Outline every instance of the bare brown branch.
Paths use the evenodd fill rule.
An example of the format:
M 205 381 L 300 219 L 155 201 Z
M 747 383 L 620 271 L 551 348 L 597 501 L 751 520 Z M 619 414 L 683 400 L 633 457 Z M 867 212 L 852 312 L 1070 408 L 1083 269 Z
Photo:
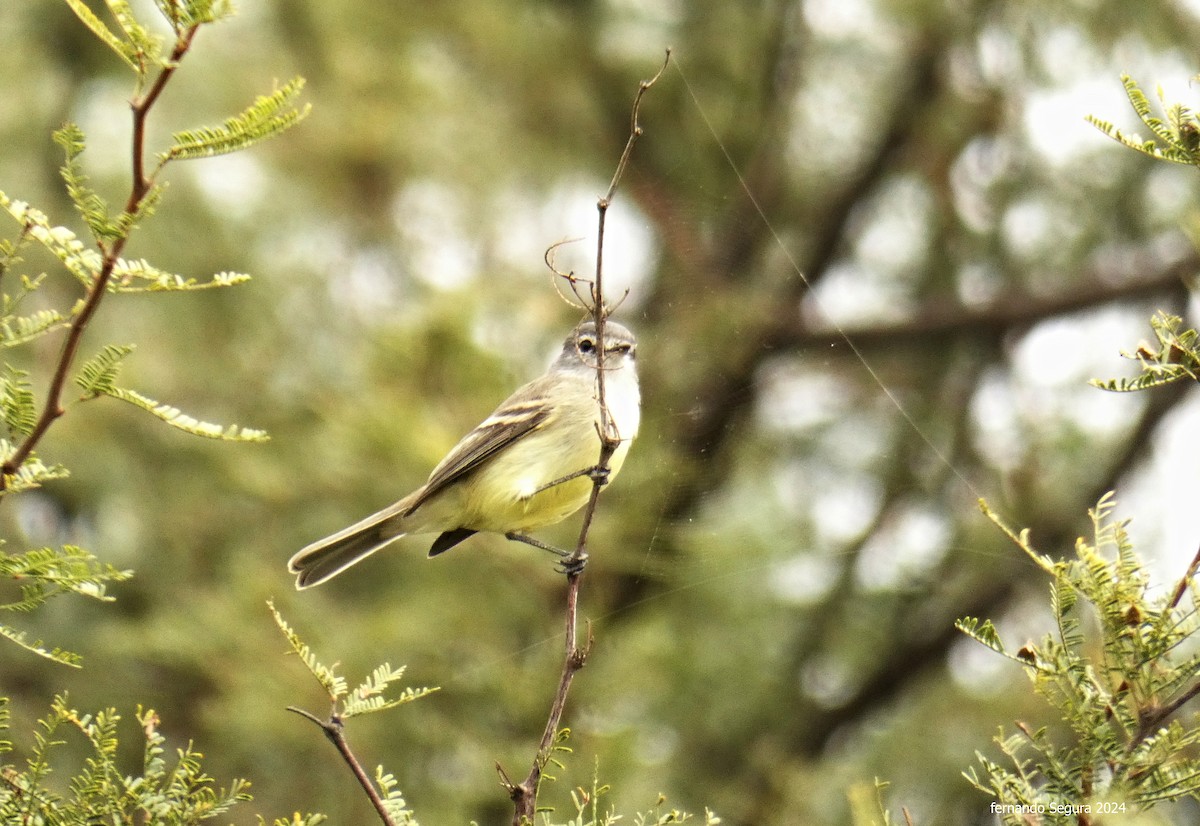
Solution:
M 629 136 L 608 190 L 597 202 L 598 226 L 595 276 L 591 284 L 591 310 L 598 340 L 596 372 L 599 421 L 600 454 L 593 475 L 593 488 L 585 507 L 578 539 L 574 551 L 561 562 L 567 578 L 564 663 L 547 722 L 529 773 L 521 783 L 513 784 L 499 764 L 497 770 L 514 806 L 513 826 L 533 823 L 538 789 L 544 768 L 551 755 L 574 676 L 584 666 L 593 641 L 590 627 L 585 645 L 579 647 L 577 635 L 579 593 L 581 578 L 587 558 L 587 540 L 611 460 L 621 440 L 612 422 L 605 395 L 604 324 L 610 310 L 603 297 L 603 252 L 607 211 L 616 193 L 635 144 L 642 131 L 638 118 L 642 98 L 663 73 L 670 59 L 670 50 L 667 50 L 663 65 L 651 80 L 641 82 L 632 107 Z M 560 276 L 553 266 L 552 248 L 547 253 L 547 265 Z M 566 276 L 574 291 L 579 280 L 571 276 Z
M 320 728 L 326 737 L 337 749 L 344 762 L 348 765 L 374 807 L 384 826 L 395 826 L 395 821 L 391 816 L 382 798 L 350 747 L 344 733 L 344 724 L 341 718 L 333 711 L 325 721 L 300 707 L 289 706 L 287 710 L 297 714 L 312 722 Z

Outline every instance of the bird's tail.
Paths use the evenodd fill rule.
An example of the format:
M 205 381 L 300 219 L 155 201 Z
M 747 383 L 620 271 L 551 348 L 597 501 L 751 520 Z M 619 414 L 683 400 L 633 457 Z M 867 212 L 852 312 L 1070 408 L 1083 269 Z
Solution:
M 288 565 L 290 572 L 297 574 L 296 587 L 301 590 L 323 583 L 403 535 L 397 524 L 399 520 L 393 508 L 375 514 L 328 537 L 308 545 L 293 556 Z

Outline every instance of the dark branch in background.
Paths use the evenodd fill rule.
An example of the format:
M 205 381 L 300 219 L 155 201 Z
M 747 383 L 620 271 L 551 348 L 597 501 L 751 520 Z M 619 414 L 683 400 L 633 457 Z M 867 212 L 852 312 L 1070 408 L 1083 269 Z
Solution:
M 584 665 L 592 643 L 590 629 L 585 647 L 580 648 L 577 643 L 577 620 L 580 580 L 587 557 L 586 545 L 601 490 L 606 481 L 610 462 L 621 441 L 606 404 L 604 355 L 605 351 L 605 322 L 611 308 L 605 303 L 603 289 L 603 246 L 607 211 L 616 193 L 636 142 L 642 133 L 639 118 L 640 105 L 644 95 L 661 76 L 670 60 L 671 53 L 668 48 L 662 67 L 651 79 L 641 82 L 632 107 L 629 135 L 607 192 L 597 201 L 598 223 L 595 275 L 590 288 L 590 308 L 597 335 L 597 401 L 599 409 L 598 433 L 601 445 L 598 461 L 591 475 L 593 487 L 584 511 L 580 533 L 575 550 L 561 562 L 567 578 L 565 656 L 562 671 L 545 729 L 529 773 L 521 783 L 513 784 L 498 764 L 497 769 L 514 805 L 513 826 L 533 823 L 538 789 L 544 768 L 551 756 L 573 677 Z M 575 278 L 567 276 L 574 290 Z
M 705 494 L 724 482 L 719 460 L 736 419 L 754 403 L 753 379 L 760 365 L 771 355 L 783 330 L 795 322 L 797 303 L 810 285 L 818 283 L 836 260 L 855 209 L 875 190 L 919 136 L 927 104 L 941 91 L 937 68 L 944 43 L 931 33 L 916 47 L 906 73 L 910 79 L 881 126 L 875 147 L 824 206 L 806 244 L 810 251 L 772 305 L 778 312 L 753 319 L 729 345 L 730 358 L 701 379 L 702 385 L 680 393 L 696 413 L 677 439 L 681 456 L 710 456 L 702 471 L 674 486 L 662 512 L 667 521 L 678 521 L 693 513 Z M 730 221 L 721 236 L 720 249 L 703 262 L 719 268 L 719 273 L 697 273 L 694 277 L 718 290 L 738 282 L 738 273 L 748 271 L 754 246 L 739 234 L 754 231 L 760 243 L 776 244 L 767 224 L 753 216 Z M 645 581 L 623 583 L 623 601 L 632 602 L 642 597 Z M 648 212 L 653 216 L 671 211 L 653 198 Z M 670 305 L 666 296 L 654 295 L 649 303 L 650 307 Z M 759 148 L 763 153 L 775 151 L 770 143 Z M 755 169 L 763 163 L 752 157 L 750 166 Z M 773 207 L 768 201 L 759 205 L 767 211 Z M 730 257 L 730 251 L 740 251 L 735 259 Z M 664 543 L 664 553 L 670 553 L 669 543 Z
M 103 256 L 101 266 L 86 294 L 82 306 L 71 322 L 47 389 L 45 401 L 32 429 L 0 468 L 0 491 L 7 488 L 10 476 L 17 472 L 55 421 L 65 413 L 62 403 L 62 396 L 70 369 L 74 363 L 83 335 L 105 295 L 116 264 L 130 236 L 128 231 L 118 235 L 107 248 L 102 241 L 97 243 Z M 146 125 L 150 111 L 174 74 L 179 62 L 189 50 L 199 26 L 195 25 L 176 32 L 176 41 L 170 56 L 145 94 L 131 103 L 133 118 L 131 188 L 124 210 L 125 215 L 132 217 L 140 211 L 153 184 L 153 175 L 147 176 L 145 166 Z
M 961 616 L 994 616 L 1000 613 L 1020 590 L 1021 583 L 1016 577 L 998 583 L 993 576 L 969 590 L 972 595 L 951 605 L 944 621 L 921 623 L 931 631 L 925 636 L 894 646 L 880 661 L 876 670 L 862 682 L 855 694 L 837 707 L 814 717 L 798 715 L 795 722 L 806 724 L 791 735 L 796 753 L 812 756 L 819 754 L 839 727 L 894 699 L 932 667 L 941 664 L 951 644 L 963 636 L 952 625 Z M 1190 387 L 1184 383 L 1174 383 L 1151 395 L 1149 407 L 1125 441 L 1125 447 L 1091 488 L 1081 493 L 1083 500 L 1094 502 L 1117 486 L 1142 455 L 1142 449 L 1155 429 L 1185 396 Z M 1042 548 L 1070 550 L 1078 534 L 1079 523 L 1073 521 L 1066 524 L 1046 524 L 1032 529 Z
M 950 342 L 971 339 L 994 340 L 1047 319 L 1088 310 L 1119 301 L 1144 298 L 1176 291 L 1200 269 L 1200 258 L 1193 252 L 1148 277 L 1124 279 L 1116 283 L 1096 275 L 1089 276 L 1084 283 L 1073 286 L 1069 292 L 1047 296 L 1007 296 L 983 306 L 967 307 L 958 304 L 926 307 L 910 319 L 842 330 L 796 324 L 778 331 L 771 341 L 772 348 L 796 349 L 840 346 L 848 336 L 859 350 L 890 350 L 897 347 L 922 347 L 941 348 Z
M 999 616 L 1021 595 L 1028 592 L 1026 574 L 1034 570 L 1014 568 L 1002 576 L 993 571 L 958 589 L 960 596 L 949 599 L 932 616 L 927 612 L 912 624 L 912 633 L 899 635 L 880 655 L 870 673 L 863 675 L 850 695 L 832 708 L 814 707 L 809 699 L 796 692 L 789 704 L 795 710 L 778 734 L 781 751 L 811 759 L 820 757 L 841 730 L 898 701 L 935 670 L 943 667 L 950 647 L 964 636 L 954 628 L 954 622 L 963 616 Z M 1148 395 L 1149 406 L 1125 441 L 1124 448 L 1090 488 L 1080 493 L 1081 500 L 1095 502 L 1105 493 L 1114 489 L 1142 456 L 1142 448 L 1167 415 L 1185 398 L 1191 387 L 1178 381 Z M 744 781 L 755 804 L 746 822 L 757 822 L 780 806 L 788 791 L 769 786 L 770 773 L 760 765 L 743 764 Z M 1081 526 L 1077 521 L 1036 524 L 1031 531 L 1041 547 L 1066 551 L 1072 548 Z M 1176 697 L 1159 723 L 1193 697 L 1200 687 Z M 920 606 L 913 606 L 912 617 L 917 614 Z
M 344 761 L 350 768 L 377 812 L 384 826 L 396 826 L 382 798 L 350 748 L 344 734 L 344 722 L 336 712 L 332 712 L 327 720 L 323 720 L 300 707 L 290 706 L 286 709 L 309 720 L 319 727 L 328 739 L 336 748 Z

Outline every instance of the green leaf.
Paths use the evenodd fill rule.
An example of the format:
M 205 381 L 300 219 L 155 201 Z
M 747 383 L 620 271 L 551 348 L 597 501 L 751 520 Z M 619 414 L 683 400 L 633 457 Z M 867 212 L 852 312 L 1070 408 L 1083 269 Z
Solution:
M 75 545 L 65 545 L 58 549 L 48 547 L 30 550 L 17 554 L 0 553 L 0 578 L 12 579 L 27 589 L 22 600 L 6 604 L 3 609 L 23 612 L 38 607 L 53 597 L 67 592 L 104 602 L 113 601 L 106 593 L 106 583 L 126 581 L 133 574 L 101 562 L 91 553 Z
M 955 622 L 955 627 L 960 631 L 980 643 L 998 653 L 1007 656 L 1007 653 L 992 622 L 988 620 L 981 621 L 974 617 L 965 617 Z
M 0 191 L 0 205 L 26 229 L 28 237 L 38 242 L 63 263 L 70 272 L 84 284 L 90 285 L 101 268 L 102 259 L 98 251 L 84 245 L 71 230 L 60 226 L 51 226 L 46 215 L 22 201 L 11 200 Z
M 78 668 L 82 666 L 82 659 L 76 654 L 57 648 L 46 648 L 42 640 L 30 641 L 24 632 L 16 630 L 5 624 L 0 623 L 0 636 L 5 638 L 29 652 L 58 663 L 72 667 Z
M 81 366 L 75 379 L 76 384 L 82 389 L 85 398 L 93 398 L 100 395 L 112 395 L 117 391 L 115 380 L 120 370 L 122 361 L 136 348 L 133 344 L 127 345 L 106 345 L 101 352 L 92 357 Z
M 235 8 L 232 0 L 155 0 L 162 15 L 177 29 L 183 29 L 198 25 L 216 22 L 234 14 Z
M 224 426 L 198 420 L 169 405 L 160 403 L 135 391 L 125 388 L 110 387 L 101 391 L 106 395 L 128 403 L 148 412 L 171 426 L 190 434 L 205 438 L 239 442 L 264 442 L 270 438 L 266 431 L 234 425 Z
M 1156 339 L 1156 345 L 1142 341 L 1134 352 L 1121 351 L 1122 357 L 1139 362 L 1142 373 L 1133 379 L 1091 380 L 1092 385 L 1108 391 L 1119 392 L 1132 392 L 1162 386 L 1181 379 L 1200 380 L 1200 336 L 1195 329 L 1183 329 L 1183 321 L 1180 317 L 1160 311 L 1151 318 L 1150 325 Z
M 406 688 L 396 697 L 388 699 L 383 696 L 392 683 L 401 679 L 405 671 L 405 666 L 394 670 L 387 662 L 375 669 L 369 677 L 352 691 L 344 706 L 342 716 L 345 718 L 388 709 L 411 702 L 434 692 L 438 688 Z
M 155 36 L 137 20 L 129 3 L 125 0 L 106 0 L 110 10 L 138 59 L 141 75 L 151 62 L 156 65 L 162 65 L 162 46 L 161 39 Z
M 1086 120 L 1110 138 L 1133 150 L 1159 160 L 1188 165 L 1200 165 L 1200 127 L 1193 112 L 1188 107 L 1178 104 L 1167 106 L 1160 88 L 1158 97 L 1167 117 L 1166 121 L 1155 115 L 1150 101 L 1129 75 L 1122 75 L 1121 79 L 1128 99 L 1138 117 L 1156 138 L 1144 140 L 1138 136 L 1124 133 L 1110 122 L 1088 115 Z
M 137 61 L 137 50 L 113 33 L 91 10 L 83 0 L 65 0 L 72 10 L 85 26 L 120 57 L 133 70 L 140 73 L 142 68 Z
M 44 482 L 66 478 L 70 474 L 62 465 L 46 465 L 32 452 L 16 471 L 6 476 L 4 489 L 0 492 L 0 496 L 6 496 L 41 487 Z M 0 439 L 0 464 L 7 461 L 16 452 L 16 446 L 7 439 Z
M 4 374 L 0 376 L 0 413 L 11 437 L 20 438 L 32 431 L 36 423 L 37 415 L 34 399 L 27 371 L 19 370 L 6 364 Z
M 57 310 L 49 309 L 38 311 L 28 316 L 7 316 L 0 319 L 0 348 L 15 347 L 29 342 L 56 328 L 65 326 L 69 323 Z
M 116 386 L 116 379 L 125 358 L 135 349 L 133 345 L 106 345 L 104 349 L 81 366 L 75 380 L 83 392 L 83 399 L 91 399 L 103 395 L 125 402 L 145 411 L 175 428 L 196 436 L 227 441 L 246 442 L 262 442 L 269 440 L 269 435 L 263 430 L 241 427 L 235 425 L 223 426 L 199 420 L 170 405 L 163 404 L 136 391 Z
M 250 281 L 250 275 L 231 272 L 222 272 L 215 275 L 208 281 L 202 282 L 158 269 L 144 260 L 134 260 L 118 259 L 113 269 L 113 276 L 109 289 L 115 292 L 128 293 L 173 291 L 193 291 L 233 286 Z
M 417 826 L 417 822 L 412 811 L 408 809 L 402 794 L 398 787 L 398 783 L 393 774 L 385 771 L 382 765 L 376 767 L 374 779 L 385 808 L 394 823 L 398 826 Z
M 291 818 L 276 818 L 270 826 L 319 826 L 327 821 L 327 817 L 322 814 L 318 814 L 308 813 L 303 815 L 298 812 L 294 812 Z M 265 819 L 261 815 L 257 817 L 259 826 L 267 826 Z
M 307 116 L 311 107 L 307 104 L 297 109 L 296 101 L 304 84 L 303 78 L 297 77 L 269 95 L 257 97 L 253 104 L 240 114 L 228 119 L 220 126 L 199 128 L 174 134 L 172 147 L 160 156 L 161 162 L 209 157 L 241 150 L 261 140 L 280 134 Z
M 325 666 L 317 660 L 315 653 L 299 636 L 284 619 L 272 601 L 268 600 L 267 604 L 278 626 L 286 638 L 293 652 L 299 657 L 306 667 L 322 686 L 334 703 L 347 694 L 348 688 L 345 679 L 335 673 L 332 668 Z
M 54 133 L 53 138 L 65 151 L 66 161 L 60 171 L 72 202 L 97 240 L 104 242 L 110 242 L 124 235 L 128 231 L 110 221 L 108 204 L 88 185 L 88 180 L 77 159 L 86 146 L 82 130 L 75 123 L 68 123 Z

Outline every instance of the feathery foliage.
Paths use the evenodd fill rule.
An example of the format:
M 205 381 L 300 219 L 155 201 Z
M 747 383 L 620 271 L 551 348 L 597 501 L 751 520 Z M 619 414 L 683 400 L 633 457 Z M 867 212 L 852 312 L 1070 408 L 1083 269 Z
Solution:
M 270 438 L 265 431 L 233 425 L 224 426 L 198 420 L 169 405 L 162 404 L 138 392 L 117 386 L 116 379 L 125 358 L 135 349 L 133 345 L 108 345 L 81 366 L 75 380 L 83 393 L 83 399 L 91 399 L 103 395 L 123 401 L 147 412 L 175 428 L 200 437 L 229 441 L 260 442 Z
M 227 119 L 222 125 L 213 127 L 199 127 L 191 130 L 176 132 L 172 137 L 172 146 L 160 156 L 162 162 L 210 157 L 242 150 L 264 139 L 277 135 L 306 117 L 310 110 L 309 104 L 298 108 L 296 104 L 305 81 L 298 76 L 268 95 L 260 96 L 246 109 L 238 115 Z
M 1018 733 L 999 733 L 995 741 L 1006 761 L 1000 762 L 978 753 L 980 766 L 964 772 L 972 784 L 995 797 L 1004 823 L 1025 823 L 1024 814 L 1052 812 L 1085 816 L 1145 810 L 1160 802 L 1186 797 L 1200 798 L 1200 729 L 1195 716 L 1177 717 L 1183 706 L 1200 692 L 1200 656 L 1195 645 L 1200 622 L 1193 570 L 1173 593 L 1156 593 L 1121 521 L 1112 520 L 1113 498 L 1106 494 L 1091 513 L 1093 538 L 1077 540 L 1073 558 L 1054 558 L 1034 550 L 1027 532 L 1014 533 L 984 506 L 985 513 L 1051 578 L 1051 601 L 1056 627 L 1039 642 L 1031 642 L 1010 653 L 990 622 L 965 617 L 957 627 L 983 645 L 1021 664 L 1037 693 L 1053 707 L 1067 729 L 1067 737 L 1057 730 L 1018 723 Z
M 82 714 L 69 706 L 64 696 L 55 697 L 48 715 L 40 720 L 24 769 L 15 764 L 0 765 L 6 783 L 0 785 L 0 822 L 62 824 L 120 823 L 157 823 L 188 826 L 221 817 L 236 804 L 250 799 L 246 780 L 234 780 L 226 787 L 218 787 L 202 768 L 202 755 L 190 744 L 176 751 L 173 759 L 167 756 L 156 712 L 139 708 L 134 715 L 142 736 L 141 774 L 131 777 L 118 759 L 120 715 L 112 708 L 92 714 Z M 48 781 L 56 768 L 62 768 L 56 754 L 73 734 L 83 740 L 91 754 L 78 768 L 66 788 Z M 290 820 L 275 820 L 276 826 L 315 826 L 324 820 L 320 815 L 296 815 Z M 8 730 L 8 712 L 0 700 L 0 730 Z M 12 743 L 0 740 L 0 756 L 11 751 Z
M 600 801 L 613 791 L 609 785 L 600 783 L 596 768 L 589 788 L 577 787 L 571 791 L 570 796 L 574 816 L 564 822 L 557 822 L 552 819 L 553 809 L 541 809 L 541 826 L 611 826 L 628 821 L 625 816 L 617 812 L 611 805 L 601 808 Z M 631 819 L 634 826 L 668 826 L 672 824 L 692 823 L 705 826 L 716 826 L 722 822 L 721 818 L 706 807 L 702 820 L 697 820 L 695 815 L 672 807 L 667 809 L 667 798 L 660 794 L 654 804 L 646 810 L 634 812 Z
M 65 152 L 65 162 L 60 171 L 71 201 L 96 239 L 111 242 L 125 235 L 130 230 L 128 216 L 123 216 L 123 220 L 116 223 L 110 220 L 108 203 L 87 184 L 88 180 L 78 159 L 86 147 L 85 135 L 75 123 L 68 123 L 54 133 L 53 138 Z
M 1123 132 L 1111 123 L 1091 115 L 1086 119 L 1111 138 L 1132 149 L 1157 160 L 1200 167 L 1200 120 L 1194 110 L 1181 103 L 1168 104 L 1160 87 L 1156 95 L 1166 116 L 1166 121 L 1156 115 L 1148 98 L 1128 75 L 1121 75 L 1125 92 L 1135 112 L 1155 137 L 1147 140 Z M 1093 380 L 1092 384 L 1106 390 L 1118 392 L 1130 392 L 1153 388 L 1186 378 L 1195 381 L 1200 375 L 1200 338 L 1194 329 L 1184 329 L 1182 318 L 1159 310 L 1149 321 L 1157 343 L 1142 342 L 1133 353 L 1122 351 L 1122 356 L 1137 361 L 1141 369 L 1141 374 L 1132 379 Z
M 1137 361 L 1142 372 L 1133 379 L 1092 380 L 1092 384 L 1102 389 L 1117 392 L 1132 392 L 1162 386 L 1181 379 L 1197 380 L 1200 375 L 1200 337 L 1194 329 L 1183 329 L 1183 321 L 1180 317 L 1160 311 L 1149 320 L 1156 339 L 1155 345 L 1144 341 L 1133 352 L 1121 351 L 1123 357 Z
M 67 477 L 66 468 L 43 462 L 36 449 L 52 424 L 65 412 L 62 393 L 72 370 L 84 401 L 105 395 L 123 401 L 188 434 L 225 441 L 260 442 L 268 437 L 262 430 L 206 422 L 116 383 L 121 366 L 134 346 L 109 344 L 78 366 L 74 363 L 84 329 L 107 294 L 208 290 L 245 283 L 247 275 L 222 271 L 206 281 L 174 274 L 141 259 L 124 259 L 120 254 L 139 221 L 151 215 L 165 190 L 157 178 L 170 160 L 202 157 L 239 150 L 286 130 L 308 113 L 296 104 L 304 82 L 298 78 L 266 95 L 219 127 L 180 132 L 152 170 L 142 169 L 145 118 L 187 51 L 198 28 L 233 14 L 229 0 L 156 0 L 155 5 L 175 36 L 170 45 L 139 20 L 128 0 L 106 0 L 107 18 L 102 19 L 85 0 L 64 0 L 81 22 L 135 73 L 132 187 L 123 209 L 115 215 L 108 202 L 91 184 L 82 163 L 88 139 L 78 124 L 67 123 L 52 135 L 65 157 L 60 172 L 68 196 L 93 242 L 87 243 L 71 228 L 56 224 L 45 212 L 0 191 L 0 208 L 16 222 L 16 236 L 0 240 L 0 349 L 24 347 L 65 328 L 68 332 L 58 360 L 44 379 L 8 363 L 0 368 L 0 419 L 5 429 L 0 441 L 0 499 Z M 68 546 L 60 550 L 40 549 L 14 554 L 0 552 L 0 579 L 12 580 L 21 597 L 0 604 L 2 611 L 30 611 L 57 593 L 72 593 L 104 599 L 104 585 L 130 575 L 104 565 L 84 550 Z M 82 292 L 59 306 L 43 306 L 22 314 L 20 306 L 55 274 L 20 272 L 25 248 L 39 245 L 57 261 Z M 75 656 L 26 638 L 24 633 L 0 624 L 0 635 L 40 655 L 77 666 Z
M 0 493 L 0 497 L 7 496 L 38 488 L 47 482 L 64 479 L 69 476 L 69 471 L 60 464 L 45 465 L 37 455 L 31 453 L 14 471 L 4 473 L 4 485 Z M 0 437 L 0 458 L 8 463 L 16 451 L 16 443 Z
M 335 669 L 320 662 L 312 650 L 285 620 L 272 601 L 268 601 L 268 606 L 277 625 L 287 640 L 290 647 L 321 686 L 330 700 L 331 708 L 328 720 L 323 722 L 313 714 L 294 708 L 290 709 L 319 724 L 330 739 L 336 741 L 342 738 L 342 728 L 346 719 L 403 705 L 438 691 L 437 687 L 416 688 L 407 687 L 388 699 L 386 692 L 404 675 L 404 667 L 396 669 L 385 663 L 377 668 L 361 683 L 351 691 L 346 680 Z M 415 816 L 406 803 L 393 775 L 385 771 L 382 766 L 377 766 L 373 778 L 374 792 L 378 797 L 378 804 L 393 824 L 405 826 L 418 826 Z M 357 767 L 356 772 L 365 787 L 369 782 Z
M 332 705 L 328 721 L 322 721 L 315 715 L 297 708 L 290 709 L 320 725 L 331 740 L 340 740 L 344 720 L 402 705 L 427 696 L 438 688 L 406 688 L 390 698 L 385 695 L 403 675 L 405 667 L 395 668 L 385 662 L 352 690 L 334 667 L 324 665 L 280 613 L 272 601 L 268 601 L 268 607 L 290 647 L 321 686 Z M 611 808 L 601 811 L 599 801 L 610 789 L 594 775 L 590 788 L 577 787 L 570 794 L 575 816 L 564 823 L 556 823 L 551 817 L 555 809 L 548 807 L 539 808 L 541 826 L 612 826 L 626 819 Z M 402 826 L 417 826 L 415 815 L 407 806 L 393 776 L 380 766 L 376 768 L 373 779 L 375 790 L 392 823 Z M 666 801 L 661 795 L 651 809 L 633 814 L 633 822 L 639 826 L 662 826 L 692 822 L 693 815 L 676 809 L 664 809 Z M 565 744 L 571 732 L 561 730 L 544 760 L 564 769 L 564 764 L 557 756 L 572 751 Z M 722 820 L 706 808 L 703 820 L 704 826 L 716 826 Z M 542 781 L 554 781 L 554 776 L 543 774 Z
M 1157 97 L 1166 117 L 1165 121 L 1154 113 L 1151 103 L 1135 81 L 1128 75 L 1122 75 L 1122 82 L 1127 96 L 1136 114 L 1155 137 L 1147 139 L 1123 132 L 1111 123 L 1091 115 L 1086 116 L 1088 121 L 1111 138 L 1132 149 L 1156 159 L 1181 164 L 1200 166 L 1200 121 L 1192 109 L 1180 103 L 1168 104 L 1160 87 L 1157 91 Z
M 90 183 L 82 164 L 87 138 L 77 124 L 67 123 L 52 136 L 64 153 L 61 181 L 92 242 L 83 241 L 73 229 L 55 224 L 45 212 L 0 192 L 0 208 L 17 223 L 15 237 L 0 239 L 0 349 L 24 347 L 66 328 L 66 340 L 58 345 L 59 357 L 43 378 L 7 362 L 0 371 L 0 500 L 68 476 L 65 467 L 43 462 L 36 449 L 52 424 L 66 412 L 62 395 L 72 373 L 82 401 L 108 395 L 140 408 L 176 428 L 203 437 L 237 441 L 262 441 L 263 431 L 205 423 L 116 383 L 133 344 L 108 344 L 79 365 L 75 362 L 84 331 L 103 300 L 110 294 L 201 290 L 242 284 L 249 276 L 223 272 L 206 281 L 180 276 L 119 255 L 140 220 L 151 215 L 164 190 L 156 179 L 169 157 L 148 174 L 142 167 L 147 113 L 191 44 L 197 28 L 233 13 L 228 0 L 155 0 L 175 35 L 170 48 L 137 19 L 128 0 L 105 0 L 112 24 L 101 19 L 84 0 L 65 0 L 70 8 L 135 74 L 132 184 L 123 210 L 114 216 L 108 202 Z M 248 783 L 238 779 L 222 789 L 202 770 L 201 755 L 190 744 L 168 757 L 155 712 L 139 708 L 135 716 L 143 738 L 141 772 L 132 776 L 118 760 L 120 718 L 112 708 L 92 715 L 79 714 L 60 695 L 35 730 L 24 766 L 0 764 L 0 822 L 61 824 L 126 823 L 196 824 L 223 816 L 235 804 L 249 799 Z M 110 602 L 107 586 L 130 576 L 75 545 L 0 553 L 0 611 L 27 615 L 62 593 Z M 241 140 L 227 149 L 241 148 L 290 126 L 299 118 L 288 115 L 300 82 L 294 82 L 289 96 L 273 95 L 274 107 L 263 103 L 252 110 L 263 117 L 235 119 Z M 24 250 L 37 244 L 59 262 L 67 284 L 56 291 L 64 303 L 21 312 L 21 305 L 59 273 L 21 273 Z M 78 668 L 79 656 L 28 636 L 26 632 L 0 622 L 0 636 L 36 655 Z M 51 774 L 64 768 L 63 746 L 80 737 L 89 754 L 65 782 L 52 782 Z M 298 814 L 274 821 L 275 826 L 318 826 L 323 816 Z M 0 730 L 8 728 L 7 700 L 0 697 Z M 0 756 L 13 751 L 12 743 L 0 739 Z M 374 676 L 370 689 L 389 678 L 391 671 Z
M 126 580 L 132 574 L 101 562 L 92 554 L 77 546 L 67 545 L 57 549 L 46 547 L 13 554 L 0 552 L 0 580 L 11 581 L 16 584 L 17 595 L 1 598 L 0 611 L 15 613 L 28 613 L 40 607 L 55 596 L 69 593 L 101 601 L 112 601 L 106 592 L 107 584 Z M 0 623 L 0 635 L 30 652 L 67 665 L 79 667 L 80 661 L 76 655 L 56 647 L 48 649 L 42 641 L 29 639 L 25 632 L 17 630 L 6 623 Z
M 391 698 L 385 696 L 387 692 L 403 675 L 405 667 L 395 668 L 386 663 L 378 667 L 362 682 L 351 691 L 345 678 L 338 674 L 334 668 L 322 664 L 312 650 L 289 625 L 270 600 L 268 606 L 277 625 L 284 635 L 293 652 L 298 656 L 329 697 L 336 717 L 343 719 L 383 710 L 412 702 L 437 691 L 437 687 L 405 688 Z
M 161 42 L 153 37 L 136 21 L 128 4 L 123 0 L 108 0 L 108 6 L 120 26 L 124 37 L 118 36 L 91 10 L 83 0 L 65 0 L 73 12 L 96 37 L 113 51 L 134 71 L 143 77 L 150 63 L 157 63 L 161 54 Z
M 113 278 L 108 288 L 113 292 L 128 293 L 173 291 L 191 291 L 233 286 L 250 281 L 250 276 L 242 273 L 226 272 L 217 273 L 205 282 L 164 271 L 143 260 L 134 260 L 118 259 L 113 268 Z

